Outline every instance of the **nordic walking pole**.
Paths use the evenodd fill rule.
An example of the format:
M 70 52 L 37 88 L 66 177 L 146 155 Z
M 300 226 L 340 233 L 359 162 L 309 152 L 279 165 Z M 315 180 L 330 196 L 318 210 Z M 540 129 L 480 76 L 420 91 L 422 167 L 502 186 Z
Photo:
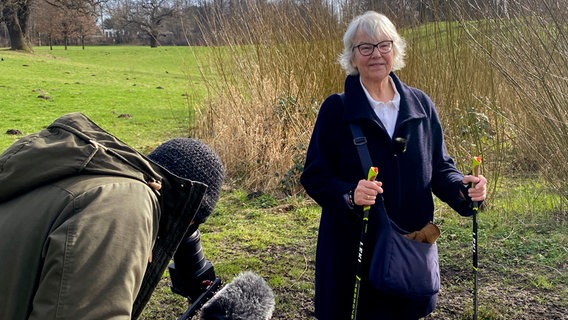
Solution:
M 354 297 L 353 302 L 351 317 L 352 320 L 357 319 L 358 304 L 359 296 L 361 281 L 361 276 L 362 262 L 363 250 L 364 242 L 366 237 L 367 231 L 369 212 L 370 206 L 363 206 L 363 215 L 362 228 L 360 240 L 359 245 L 357 263 L 357 269 L 355 277 Z M 367 180 L 371 181 L 375 179 L 378 174 L 378 167 L 371 167 L 369 170 Z
M 478 260 L 478 242 L 477 235 L 478 231 L 477 216 L 479 205 L 476 200 L 473 204 L 473 216 L 472 239 L 473 280 L 473 320 L 477 320 L 478 303 L 477 294 L 477 282 Z M 472 163 L 472 173 L 476 178 L 479 174 L 479 167 L 481 163 L 481 157 L 474 157 Z M 472 186 L 476 186 L 473 183 Z

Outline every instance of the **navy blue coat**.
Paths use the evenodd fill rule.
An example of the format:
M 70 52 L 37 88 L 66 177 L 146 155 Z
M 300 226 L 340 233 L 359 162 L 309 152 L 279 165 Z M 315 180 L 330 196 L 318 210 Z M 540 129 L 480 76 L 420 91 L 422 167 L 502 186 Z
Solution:
M 464 216 L 472 214 L 469 203 L 459 196 L 463 174 L 457 170 L 453 161 L 446 153 L 441 125 L 432 101 L 424 92 L 406 85 L 391 72 L 392 78 L 401 97 L 400 108 L 392 140 L 371 107 L 360 83 L 359 76 L 347 76 L 344 89 L 344 104 L 338 94 L 331 95 L 322 103 L 311 137 L 301 182 L 309 196 L 315 200 L 322 208 L 316 257 L 315 310 L 317 319 L 349 319 L 352 305 L 358 246 L 361 230 L 360 208 L 350 209 L 344 196 L 356 186 L 360 179 L 366 178 L 366 172 L 362 168 L 349 126 L 350 122 L 358 123 L 367 139 L 373 165 L 379 168 L 378 180 L 383 182 L 385 205 L 391 219 L 408 232 L 418 230 L 433 219 L 434 205 L 433 194 Z M 360 319 L 388 319 L 393 317 L 409 319 L 416 319 L 429 313 L 435 305 L 435 297 L 427 301 L 404 301 L 381 295 L 370 288 L 364 275 L 362 282 L 360 301 Z M 371 210 L 363 260 L 364 274 L 368 273 L 369 254 L 373 249 L 375 210 Z M 407 150 L 401 154 L 394 141 L 398 136 L 407 139 Z

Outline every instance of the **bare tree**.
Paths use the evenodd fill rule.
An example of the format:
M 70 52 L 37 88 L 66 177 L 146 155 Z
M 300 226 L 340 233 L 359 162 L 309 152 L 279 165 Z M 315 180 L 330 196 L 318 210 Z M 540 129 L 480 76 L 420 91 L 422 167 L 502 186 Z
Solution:
M 92 15 L 79 15 L 74 18 L 74 35 L 80 39 L 80 42 L 83 49 L 85 48 L 85 38 L 90 35 L 97 33 L 98 29 L 96 25 L 95 20 Z
M 0 22 L 4 22 L 6 26 L 10 40 L 10 45 L 12 50 L 21 50 L 31 52 L 32 48 L 30 37 L 29 22 L 33 6 L 38 2 L 35 0 L 0 0 Z M 83 21 L 89 16 L 94 16 L 96 8 L 108 0 L 45 0 L 50 4 L 55 7 L 63 10 L 67 10 L 67 18 L 80 17 Z M 45 16 L 49 17 L 48 12 L 39 12 Z
M 62 12 L 55 7 L 50 5 L 43 1 L 39 1 L 37 4 L 37 10 L 33 11 L 31 19 L 35 22 L 34 28 L 35 27 L 39 40 L 43 43 L 47 43 L 50 47 L 50 49 L 53 49 L 53 45 L 55 41 L 60 40 L 61 33 L 59 29 Z
M 121 15 L 119 20 L 122 20 L 125 27 L 133 25 L 140 29 L 149 39 L 151 48 L 158 47 L 160 36 L 165 33 L 163 29 L 166 20 L 175 16 L 178 12 L 178 6 L 171 0 L 134 0 L 122 2 L 115 12 Z
M 55 7 L 59 8 L 63 8 L 87 15 L 96 15 L 96 9 L 100 6 L 106 2 L 106 0 L 45 0 L 45 2 Z
M 55 41 L 63 43 L 66 49 L 72 39 L 79 39 L 84 49 L 84 41 L 86 36 L 97 33 L 96 18 L 92 9 L 92 3 L 84 2 L 82 7 L 79 2 L 73 3 L 70 2 L 64 3 L 58 0 L 55 2 L 51 0 L 37 0 L 34 10 L 32 10 L 32 18 L 35 23 L 34 26 L 40 39 L 45 37 L 51 48 Z
M 0 5 L 1 13 L 0 22 L 5 22 L 8 32 L 10 40 L 10 45 L 12 50 L 21 50 L 31 52 L 32 48 L 28 32 L 28 20 L 29 20 L 31 4 L 32 0 L 1 0 Z

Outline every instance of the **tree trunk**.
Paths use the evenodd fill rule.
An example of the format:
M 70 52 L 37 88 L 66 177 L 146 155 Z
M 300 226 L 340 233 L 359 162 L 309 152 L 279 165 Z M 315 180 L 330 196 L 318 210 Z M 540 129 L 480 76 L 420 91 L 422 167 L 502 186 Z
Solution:
M 158 46 L 157 35 L 153 34 L 154 33 L 149 33 L 150 37 L 150 47 L 153 48 L 157 48 Z
M 9 2 L 4 5 L 2 13 L 4 17 L 10 40 L 10 45 L 12 50 L 22 50 L 30 53 L 32 50 L 31 44 L 28 38 L 27 29 L 27 24 L 29 16 L 28 0 L 23 1 L 13 2 Z

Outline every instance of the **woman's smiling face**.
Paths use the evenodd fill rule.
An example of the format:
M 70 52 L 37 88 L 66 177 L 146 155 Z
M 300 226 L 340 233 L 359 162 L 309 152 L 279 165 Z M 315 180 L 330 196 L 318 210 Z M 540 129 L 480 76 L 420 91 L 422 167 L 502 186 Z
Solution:
M 393 62 L 393 54 L 392 45 L 389 53 L 380 53 L 377 47 L 373 48 L 371 55 L 367 56 L 362 55 L 357 46 L 361 44 L 368 44 L 375 45 L 383 41 L 392 40 L 383 34 L 381 34 L 378 38 L 370 36 L 360 29 L 356 34 L 354 41 L 353 56 L 352 63 L 354 68 L 358 70 L 362 80 L 365 83 L 378 83 L 384 80 L 392 70 Z

